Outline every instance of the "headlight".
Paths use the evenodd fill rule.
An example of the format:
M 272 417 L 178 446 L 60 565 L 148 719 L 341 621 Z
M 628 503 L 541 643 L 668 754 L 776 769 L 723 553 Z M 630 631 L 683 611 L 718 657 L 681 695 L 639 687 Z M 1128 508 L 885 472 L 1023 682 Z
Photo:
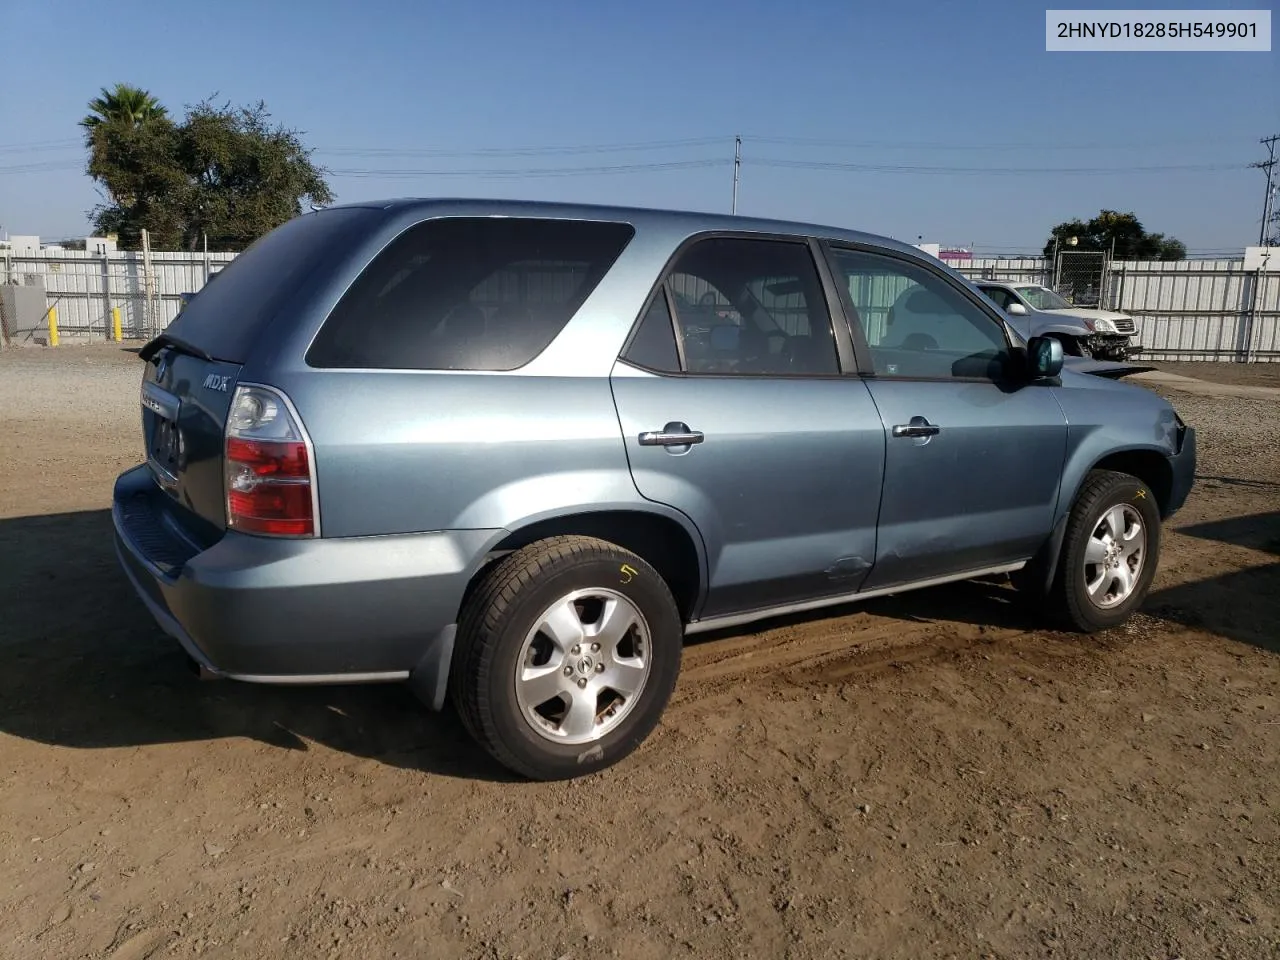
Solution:
M 1118 333 L 1118 329 L 1114 321 L 1107 319 L 1100 319 L 1093 321 L 1093 327 L 1095 332 L 1107 334 L 1114 334 Z

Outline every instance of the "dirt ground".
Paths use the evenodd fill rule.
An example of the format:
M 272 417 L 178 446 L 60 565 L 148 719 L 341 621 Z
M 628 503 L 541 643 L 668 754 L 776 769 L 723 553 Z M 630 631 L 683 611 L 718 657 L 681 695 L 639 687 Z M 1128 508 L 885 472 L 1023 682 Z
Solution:
M 1183 376 L 1193 377 L 1215 383 L 1230 385 L 1280 387 L 1280 363 L 1184 362 L 1159 361 L 1149 364 L 1158 370 Z M 1134 363 L 1142 363 L 1141 358 L 1136 358 Z
M 137 358 L 115 347 L 0 352 L 0 955 L 6 958 L 289 957 L 667 958 L 685 956 L 976 958 L 1273 958 L 1280 954 L 1280 410 L 1278 401 L 1169 394 L 1200 435 L 1201 481 L 1167 537 L 1157 585 L 1143 612 L 1126 627 L 1094 638 L 1044 631 L 1009 603 L 1005 587 L 975 582 L 691 642 L 677 694 L 657 735 L 629 760 L 591 779 L 559 784 L 514 783 L 470 746 L 453 715 L 428 715 L 399 687 L 287 689 L 196 681 L 132 595 L 112 556 L 108 506 L 113 475 L 138 459 Z

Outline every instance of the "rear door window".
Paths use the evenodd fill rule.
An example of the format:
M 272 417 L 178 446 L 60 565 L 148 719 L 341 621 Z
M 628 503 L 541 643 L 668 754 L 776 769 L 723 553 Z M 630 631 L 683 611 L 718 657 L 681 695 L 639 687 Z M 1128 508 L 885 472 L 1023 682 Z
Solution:
M 712 237 L 695 242 L 680 255 L 664 285 L 674 310 L 683 373 L 691 374 L 779 376 L 823 376 L 839 374 L 839 367 L 830 317 L 816 267 L 805 242 L 733 237 Z M 673 336 L 666 298 L 656 298 L 625 359 L 654 370 L 670 369 L 678 353 L 665 347 L 660 359 L 653 341 Z
M 307 361 L 313 367 L 398 369 L 504 371 L 525 366 L 551 343 L 602 279 L 633 236 L 634 228 L 627 223 L 529 218 L 448 218 L 432 219 L 408 229 L 374 259 L 334 308 L 308 352 Z

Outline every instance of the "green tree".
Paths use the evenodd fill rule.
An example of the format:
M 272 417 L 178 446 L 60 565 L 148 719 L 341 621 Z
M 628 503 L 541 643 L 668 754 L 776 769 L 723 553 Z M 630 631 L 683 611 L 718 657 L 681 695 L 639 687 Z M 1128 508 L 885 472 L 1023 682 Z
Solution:
M 101 187 L 105 201 L 90 213 L 97 232 L 117 234 L 122 249 L 138 249 L 143 228 L 150 233 L 152 246 L 158 249 L 196 249 L 205 234 L 213 248 L 239 251 L 265 233 L 302 212 L 304 204 L 327 204 L 334 198 L 321 169 L 314 165 L 298 133 L 270 122 L 270 115 L 262 102 L 247 107 L 215 106 L 209 100 L 188 108 L 182 120 L 176 123 L 164 112 L 151 112 L 140 120 L 97 113 L 96 100 L 89 106 L 100 121 L 87 126 L 90 153 L 87 172 Z
M 100 185 L 105 202 L 97 206 L 90 216 L 98 235 L 116 234 L 121 249 L 138 249 L 141 245 L 141 230 L 149 230 L 153 247 L 160 249 L 176 249 L 183 237 L 191 183 L 177 161 L 180 139 L 180 129 L 167 118 L 158 118 L 135 126 L 111 122 L 97 125 L 92 132 L 87 173 Z
M 1077 219 L 1061 223 L 1052 228 L 1050 236 L 1044 247 L 1044 256 L 1053 256 L 1056 249 L 1114 252 L 1115 259 L 1125 260 L 1180 260 L 1186 257 L 1186 247 L 1180 240 L 1157 233 L 1148 233 L 1133 212 L 1124 213 L 1104 209 L 1088 222 Z
M 303 204 L 327 204 L 334 198 L 321 169 L 316 167 L 296 131 L 272 125 L 264 102 L 247 107 L 215 106 L 206 101 L 191 109 L 180 131 L 178 162 L 191 181 L 183 246 L 193 250 L 204 232 L 219 249 L 242 249 L 260 236 L 303 212 Z
M 92 146 L 92 131 L 105 124 L 117 124 L 129 127 L 137 126 L 149 121 L 167 117 L 167 109 L 146 90 L 118 82 L 113 89 L 101 88 L 100 96 L 90 101 L 88 105 L 90 112 L 79 122 L 85 130 Z
M 1163 260 L 1182 260 L 1186 258 L 1187 249 L 1184 243 L 1176 238 L 1168 237 L 1160 233 L 1148 234 L 1148 240 L 1155 245 L 1155 254 L 1154 259 Z

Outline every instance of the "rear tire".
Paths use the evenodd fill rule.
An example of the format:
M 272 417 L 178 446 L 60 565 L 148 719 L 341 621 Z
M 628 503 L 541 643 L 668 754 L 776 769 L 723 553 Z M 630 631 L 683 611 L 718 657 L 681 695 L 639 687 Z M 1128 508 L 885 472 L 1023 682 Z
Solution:
M 644 559 L 607 541 L 581 536 L 562 536 L 536 542 L 506 557 L 482 578 L 461 614 L 450 679 L 451 697 L 467 731 L 498 763 L 531 780 L 555 780 L 581 776 L 608 767 L 632 753 L 656 727 L 674 689 L 682 655 L 683 625 L 676 603 L 661 576 Z
M 1110 471 L 1093 471 L 1086 478 L 1068 520 L 1061 553 L 1049 599 L 1057 614 L 1075 629 L 1088 633 L 1116 626 L 1126 621 L 1143 602 L 1156 572 L 1160 550 L 1161 518 L 1153 494 L 1146 484 L 1132 475 Z

